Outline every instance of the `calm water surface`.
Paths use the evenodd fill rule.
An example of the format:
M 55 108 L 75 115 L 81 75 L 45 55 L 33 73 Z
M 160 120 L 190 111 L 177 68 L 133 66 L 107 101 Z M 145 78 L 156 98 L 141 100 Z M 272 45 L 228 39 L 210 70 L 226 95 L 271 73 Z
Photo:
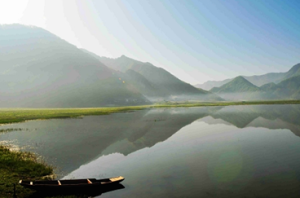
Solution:
M 54 165 L 59 178 L 97 178 L 110 177 L 122 175 L 126 178 L 123 184 L 125 188 L 103 194 L 99 197 L 300 197 L 300 105 L 260 105 L 253 106 L 205 107 L 189 108 L 155 109 L 99 116 L 87 116 L 80 119 L 58 119 L 20 123 L 0 126 L 0 130 L 9 129 L 23 129 L 4 133 L 0 133 L 0 141 L 4 144 L 10 144 L 27 151 L 35 152 L 48 163 Z

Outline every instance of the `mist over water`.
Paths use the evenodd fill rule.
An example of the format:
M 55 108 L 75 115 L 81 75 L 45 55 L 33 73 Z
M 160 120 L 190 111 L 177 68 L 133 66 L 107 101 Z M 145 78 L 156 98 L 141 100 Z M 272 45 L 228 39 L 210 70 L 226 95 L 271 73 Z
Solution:
M 153 109 L 99 116 L 88 116 L 78 119 L 56 119 L 21 123 L 1 126 L 1 130 L 12 128 L 25 130 L 8 131 L 0 134 L 0 141 L 8 141 L 24 150 L 32 151 L 43 157 L 47 163 L 57 166 L 56 172 L 60 178 L 102 178 L 122 175 L 126 178 L 123 183 L 124 189 L 103 194 L 101 197 L 135 197 L 143 195 L 145 197 L 298 197 L 300 186 L 300 160 L 298 156 L 300 149 L 300 105 L 259 105 L 257 106 L 201 107 L 193 108 L 181 108 Z
M 217 93 L 217 95 L 218 95 L 222 98 L 229 101 L 243 101 L 260 100 L 266 100 L 283 99 L 291 99 L 287 96 L 283 96 L 279 97 L 274 95 L 274 94 L 262 91 L 258 91 L 256 92 L 242 92 L 224 93 Z

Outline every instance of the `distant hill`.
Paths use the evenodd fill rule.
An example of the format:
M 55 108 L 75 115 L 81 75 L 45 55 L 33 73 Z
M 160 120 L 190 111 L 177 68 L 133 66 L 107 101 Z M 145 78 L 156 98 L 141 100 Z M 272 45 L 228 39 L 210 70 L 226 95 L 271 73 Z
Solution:
M 266 73 L 268 74 L 260 75 L 248 76 L 244 76 L 245 80 L 246 79 L 253 84 L 257 86 L 261 86 L 265 84 L 273 82 L 277 82 L 283 79 L 284 73 Z
M 49 32 L 41 28 L 15 24 L 13 25 L 0 25 L 0 94 L 0 107 L 89 107 L 150 104 L 150 102 L 140 92 L 131 89 L 131 85 L 123 82 L 119 80 L 114 71 L 86 53 Z
M 300 63 L 295 65 L 289 70 L 290 71 L 279 73 L 269 73 L 262 75 L 247 76 L 243 76 L 244 78 L 253 84 L 259 87 L 265 84 L 272 83 L 279 83 L 284 80 L 294 76 L 300 75 Z M 201 88 L 205 90 L 209 90 L 213 88 L 214 87 L 219 87 L 227 83 L 233 79 L 225 79 L 227 80 L 217 81 L 208 81 L 202 84 L 199 84 L 195 85 L 196 87 Z
M 201 90 L 203 89 L 198 89 L 191 85 L 180 80 L 165 70 L 161 68 L 155 66 L 148 62 L 144 63 L 124 56 L 114 59 L 103 57 L 99 57 L 99 59 L 102 63 L 115 70 L 126 73 L 128 79 L 131 83 L 136 85 L 137 90 L 142 93 L 148 98 L 153 101 L 162 100 L 197 100 L 208 101 L 215 100 L 213 101 L 222 100 L 221 98 L 207 91 Z
M 129 82 L 135 86 L 143 95 L 150 97 L 156 97 L 161 96 L 162 98 L 168 96 L 167 93 L 165 93 L 157 86 L 151 82 L 147 80 L 144 76 L 137 72 L 131 69 L 128 69 L 125 73 L 124 78 Z
M 246 76 L 241 76 L 243 77 L 254 85 L 258 86 L 258 87 L 268 83 L 275 82 L 280 82 L 280 80 L 282 80 L 285 74 L 286 73 L 269 73 L 267 74 L 262 75 Z M 226 80 L 218 81 L 208 81 L 202 84 L 198 84 L 194 86 L 200 88 L 201 88 L 205 90 L 209 90 L 213 88 L 214 87 L 219 87 L 229 82 L 234 79 L 224 79 Z
M 129 69 L 137 70 L 141 70 L 140 68 L 144 66 L 149 68 L 150 65 L 151 67 L 151 63 L 146 62 L 146 63 L 132 59 L 123 55 L 121 57 L 117 58 L 113 59 L 115 58 L 99 57 L 99 59 L 100 61 L 109 67 L 122 72 L 126 72 Z
M 246 92 L 252 92 L 259 91 L 259 88 L 248 81 L 244 78 L 244 77 L 240 76 L 235 78 L 234 79 L 218 88 L 216 87 L 210 90 L 213 92 L 216 93 L 229 93 Z
M 220 87 L 211 88 L 211 92 L 215 93 L 223 98 L 227 100 L 264 100 L 287 99 L 300 99 L 300 75 L 286 79 L 277 84 L 273 83 L 269 83 L 262 86 L 258 87 L 254 85 L 242 77 L 238 77 Z
M 300 75 L 296 76 L 294 76 L 287 79 L 281 82 L 277 85 L 277 89 L 273 91 L 273 95 L 274 94 L 278 97 L 284 98 L 287 97 L 291 99 L 300 99 Z
M 262 86 L 260 88 L 261 91 L 270 92 L 277 91 L 275 90 L 279 88 L 279 86 L 278 85 L 272 82 L 273 83 L 269 83 Z
M 292 73 L 291 72 L 286 75 L 287 76 L 292 76 L 292 77 L 286 79 L 277 84 L 273 83 L 269 83 L 264 85 L 260 87 L 261 92 L 263 92 L 264 96 L 264 98 L 271 99 L 300 99 L 300 75 L 293 76 Z
M 298 77 L 300 74 L 300 64 L 295 64 L 289 71 L 282 73 L 268 73 L 263 75 L 247 76 L 240 76 L 233 79 L 228 79 L 221 81 L 208 81 L 208 82 L 198 86 L 206 89 L 211 88 L 209 94 L 212 92 L 224 99 L 229 100 L 263 100 L 286 99 L 300 99 L 300 90 L 298 89 L 300 81 Z M 128 73 L 125 71 L 130 71 L 126 77 L 129 82 L 135 86 L 138 91 L 149 97 L 162 97 L 183 93 L 186 95 L 191 95 L 191 87 L 169 86 L 174 83 L 182 82 L 164 70 L 156 67 L 149 63 L 145 63 L 131 59 L 125 56 L 122 56 L 116 59 L 113 59 L 102 57 L 97 58 L 106 65 L 118 71 Z M 199 88 L 200 92 L 204 93 L 203 89 Z M 157 82 L 159 82 L 159 87 Z
M 243 77 L 241 76 L 235 78 L 229 82 L 225 84 L 220 87 L 215 87 L 210 90 L 211 92 L 215 93 L 223 98 L 227 100 L 246 100 L 250 99 L 257 98 L 260 90 L 259 88 L 248 81 Z
M 227 80 L 219 81 L 208 81 L 202 84 L 196 84 L 195 87 L 200 88 L 206 90 L 210 90 L 215 87 L 219 87 L 231 81 L 233 79 L 225 79 Z
M 284 73 L 284 75 L 282 79 L 280 80 L 282 81 L 295 76 L 299 76 L 300 74 L 300 63 L 298 64 L 297 64 L 291 68 L 288 72 Z M 281 81 L 276 81 L 279 82 Z

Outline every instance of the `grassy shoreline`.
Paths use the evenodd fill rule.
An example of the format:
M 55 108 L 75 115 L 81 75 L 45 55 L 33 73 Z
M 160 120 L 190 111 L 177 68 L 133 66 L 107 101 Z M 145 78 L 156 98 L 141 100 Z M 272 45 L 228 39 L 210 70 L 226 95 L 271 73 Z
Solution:
M 88 108 L 33 108 L 0 108 L 0 124 L 7 124 L 12 123 L 23 122 L 29 120 L 45 119 L 68 118 L 74 118 L 82 116 L 91 115 L 109 115 L 107 114 L 122 112 L 138 110 L 153 108 L 165 108 L 188 107 L 216 106 L 248 105 L 263 105 L 286 104 L 300 104 L 300 100 L 277 100 L 272 101 L 246 101 L 232 102 L 228 101 L 220 102 L 195 102 L 181 103 L 169 102 L 156 104 L 152 105 L 136 106 L 114 107 Z
M 16 184 L 16 191 L 19 197 L 28 197 L 33 192 L 18 185 L 17 184 L 20 179 L 24 179 L 37 180 L 42 179 L 44 176 L 53 174 L 53 168 L 43 163 L 37 161 L 37 159 L 35 155 L 31 153 L 27 152 L 12 151 L 7 147 L 0 145 L 0 197 L 13 197 L 14 189 L 14 184 Z
M 84 194 L 80 195 L 74 194 L 61 195 L 59 194 L 53 195 L 49 195 L 42 193 L 36 193 L 35 191 L 25 188 L 18 184 L 19 180 L 29 180 L 33 181 L 36 180 L 40 180 L 51 179 L 53 176 L 53 167 L 50 166 L 42 162 L 39 162 L 35 154 L 28 152 L 13 151 L 8 147 L 0 145 L 0 198 L 10 198 L 14 197 L 14 184 L 15 186 L 15 194 L 17 198 L 79 198 L 87 198 L 90 196 Z

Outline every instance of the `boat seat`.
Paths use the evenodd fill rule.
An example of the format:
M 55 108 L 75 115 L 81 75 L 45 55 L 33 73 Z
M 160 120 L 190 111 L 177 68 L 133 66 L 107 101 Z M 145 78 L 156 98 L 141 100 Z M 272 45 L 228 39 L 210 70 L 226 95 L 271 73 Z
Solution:
M 92 184 L 92 183 L 88 178 L 87 180 L 88 184 Z
M 110 178 L 111 183 L 112 182 L 114 182 L 125 179 L 121 176 L 118 177 Z

